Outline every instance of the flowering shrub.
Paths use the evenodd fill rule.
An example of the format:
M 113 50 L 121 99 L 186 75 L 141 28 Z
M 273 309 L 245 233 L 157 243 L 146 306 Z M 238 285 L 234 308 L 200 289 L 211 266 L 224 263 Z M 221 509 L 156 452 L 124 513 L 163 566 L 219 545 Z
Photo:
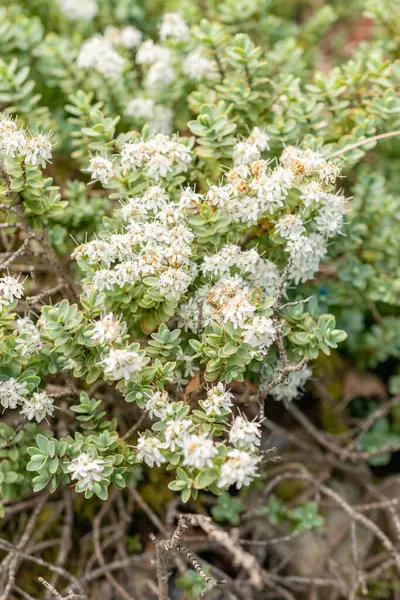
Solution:
M 124 134 L 113 140 L 114 152 L 108 151 L 108 143 L 91 158 L 87 169 L 92 181 L 98 181 L 122 204 L 96 238 L 77 247 L 72 254 L 80 266 L 83 291 L 79 305 L 66 300 L 44 308 L 36 325 L 26 317 L 18 332 L 29 336 L 21 353 L 27 356 L 4 383 L 4 409 L 21 407 L 20 414 L 40 422 L 54 415 L 54 400 L 44 390 L 31 393 L 20 380 L 21 368 L 42 375 L 40 363 L 49 355 L 58 368 L 92 384 L 100 378 L 117 387 L 128 402 L 135 401 L 155 421 L 151 429 L 140 434 L 135 447 L 121 449 L 118 444 L 118 435 L 109 428 L 98 436 L 96 431 L 59 440 L 38 435 L 37 447 L 28 449 L 31 459 L 26 468 L 36 474 L 33 480 L 34 489 L 77 481 L 76 490 L 106 498 L 109 483 L 124 487 L 137 460 L 151 467 L 165 463 L 178 470 L 169 488 L 181 491 L 185 501 L 204 487 L 218 493 L 234 484 L 240 489 L 258 476 L 261 423 L 232 413 L 233 395 L 227 386 L 234 380 L 243 381 L 245 376 L 269 383 L 274 398 L 290 400 L 311 374 L 306 362 L 317 357 L 320 350 L 327 353 L 346 337 L 331 315 L 310 315 L 301 303 L 283 303 L 288 287 L 313 277 L 326 250 L 327 241 L 342 229 L 345 198 L 334 190 L 340 167 L 313 150 L 287 146 L 277 163 L 267 159 L 269 136 L 256 127 L 249 137 L 237 140 L 232 147 L 233 165 L 222 180 L 207 185 L 203 192 L 195 191 L 203 167 L 195 164 L 193 142 L 158 134 Z M 39 133 L 32 160 L 32 138 L 5 116 L 0 124 L 2 146 L 10 189 L 23 192 L 30 183 L 23 170 L 28 161 L 43 164 L 49 159 L 49 140 Z M 23 283 L 7 275 L 1 281 L 3 314 L 12 322 L 16 300 L 22 297 Z M 239 245 L 251 226 L 263 219 L 269 224 L 268 241 L 248 250 Z M 183 402 L 182 390 L 196 376 L 211 384 L 195 406 Z M 21 337 L 16 337 L 8 352 L 17 356 Z M 279 372 L 285 376 L 280 381 L 273 378 Z
M 399 46 L 398 33 L 390 26 L 391 8 L 386 0 L 363 2 L 372 32 L 347 59 L 338 47 L 320 72 L 317 48 L 336 22 L 348 19 L 347 7 L 324 5 L 301 24 L 295 9 L 264 1 L 183 2 L 178 11 L 169 2 L 163 15 L 153 3 L 99 0 L 41 0 L 35 3 L 13 2 L 0 9 L 1 46 L 0 73 L 0 182 L 2 193 L 0 300 L 0 403 L 2 407 L 0 485 L 2 503 L 18 501 L 29 493 L 74 491 L 106 502 L 118 489 L 133 488 L 142 470 L 163 474 L 163 485 L 187 503 L 204 491 L 221 497 L 211 512 L 218 521 L 239 525 L 242 501 L 233 502 L 227 491 L 257 486 L 272 451 L 262 434 L 266 410 L 280 403 L 282 411 L 302 395 L 315 370 L 320 374 L 323 355 L 346 356 L 360 367 L 372 368 L 400 355 L 398 304 L 400 245 L 392 234 L 398 224 L 398 188 Z M 273 495 L 264 514 L 275 527 L 289 520 L 292 533 L 320 528 L 325 521 L 312 499 L 290 508 Z M 369 464 L 387 464 L 398 440 L 387 419 L 383 432 L 370 421 L 354 443 L 359 452 L 383 454 Z M 354 447 L 339 458 L 353 457 Z

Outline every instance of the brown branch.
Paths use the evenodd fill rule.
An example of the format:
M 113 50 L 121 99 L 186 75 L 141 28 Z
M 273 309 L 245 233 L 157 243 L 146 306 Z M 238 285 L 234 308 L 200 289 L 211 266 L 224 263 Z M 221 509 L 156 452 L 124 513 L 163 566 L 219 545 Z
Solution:
M 38 557 L 36 557 L 26 552 L 17 549 L 17 547 L 3 539 L 0 539 L 0 547 L 13 552 L 23 559 L 29 562 L 32 562 L 40 566 L 42 566 L 50 570 L 50 571 L 58 573 L 77 587 L 81 591 L 83 592 L 82 586 L 77 578 L 63 568 L 57 567 L 46 561 Z
M 49 494 L 48 493 L 38 497 L 37 504 L 31 515 L 30 519 L 29 519 L 22 536 L 16 547 L 11 551 L 8 569 L 8 580 L 0 600 L 7 600 L 10 593 L 11 593 L 14 586 L 19 562 L 19 552 L 22 551 L 29 541 L 38 518 L 47 500 Z M 4 562 L 0 567 L 0 572 L 1 572 Z
M 31 231 L 27 233 L 27 236 L 20 247 L 14 252 L 11 255 L 4 263 L 0 264 L 0 269 L 5 269 L 9 267 L 12 263 L 25 253 L 25 251 L 29 244 L 31 239 L 35 237 L 34 233 Z
M 119 594 L 126 600 L 134 600 L 132 596 L 121 586 L 107 568 L 106 562 L 101 549 L 100 538 L 100 526 L 102 518 L 106 513 L 115 497 L 115 493 L 113 493 L 107 502 L 105 502 L 93 522 L 93 538 L 95 553 L 99 564 L 105 569 L 104 574 L 115 590 Z
M 347 152 L 369 143 L 377 141 L 383 139 L 400 135 L 400 129 L 395 131 L 389 132 L 373 136 L 352 144 L 346 146 L 340 150 L 332 154 L 330 158 L 335 158 L 333 157 L 339 156 Z
M 129 429 L 127 431 L 122 437 L 121 439 L 125 441 L 126 440 L 130 438 L 140 427 L 147 417 L 146 411 L 142 413 L 142 414 L 134 425 Z
M 75 594 L 71 589 L 65 597 L 61 596 L 52 584 L 51 584 L 41 577 L 40 578 L 39 576 L 38 581 L 44 585 L 50 593 L 52 595 L 57 599 L 55 600 L 87 600 L 87 596 L 83 595 L 79 595 Z
M 11 445 L 15 438 L 20 432 L 23 428 L 25 424 L 24 420 L 17 425 L 15 430 L 14 431 L 9 437 L 1 446 L 2 450 L 6 449 Z
M 73 510 L 72 505 L 72 499 L 68 489 L 64 490 L 64 507 L 65 513 L 64 522 L 58 556 L 55 564 L 59 567 L 63 567 L 65 563 L 72 545 Z M 50 583 L 55 588 L 57 585 L 59 577 L 59 573 L 54 573 L 53 577 Z

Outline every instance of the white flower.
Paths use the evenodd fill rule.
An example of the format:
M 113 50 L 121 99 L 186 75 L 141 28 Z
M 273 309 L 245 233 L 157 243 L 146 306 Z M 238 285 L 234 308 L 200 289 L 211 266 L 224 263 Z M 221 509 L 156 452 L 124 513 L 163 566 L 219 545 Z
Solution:
M 151 437 L 139 436 L 137 447 L 137 456 L 139 460 L 143 460 L 149 467 L 153 467 L 155 463 L 159 467 L 166 460 L 159 450 L 162 446 L 161 441 L 155 437 Z
M 42 134 L 38 134 L 37 136 L 27 139 L 26 145 L 25 162 L 26 164 L 35 165 L 39 164 L 44 168 L 46 165 L 46 161 L 50 161 L 52 156 L 52 145 L 50 141 L 49 137 Z
M 106 158 L 99 155 L 95 155 L 90 161 L 88 169 L 89 173 L 91 173 L 91 180 L 98 180 L 104 185 L 108 184 L 111 179 L 114 175 L 113 163 Z
M 146 191 L 143 196 L 143 202 L 148 210 L 152 210 L 156 212 L 162 209 L 169 202 L 169 198 L 168 194 L 165 189 L 157 185 L 154 185 L 149 187 Z M 155 236 L 158 237 L 158 231 Z
M 181 296 L 188 288 L 192 280 L 192 278 L 186 272 L 181 269 L 176 269 L 171 267 L 159 274 L 160 286 L 160 292 L 165 295 L 169 295 L 178 300 Z
M 299 156 L 297 160 L 295 160 L 291 166 L 292 172 L 296 175 L 311 175 L 319 171 L 325 164 L 325 160 L 322 155 L 309 149 L 299 151 Z
M 128 49 L 132 49 L 136 48 L 140 45 L 142 38 L 142 34 L 136 27 L 129 25 L 120 29 L 117 28 L 111 25 L 110 25 L 105 28 L 104 33 L 104 39 L 113 45 L 119 45 L 124 47 Z
M 343 223 L 345 212 L 345 197 L 339 194 L 326 194 L 324 205 L 321 208 L 318 215 L 314 218 L 318 232 L 329 238 L 334 236 L 340 231 Z
M 262 288 L 267 296 L 273 297 L 276 296 L 281 276 L 278 267 L 271 261 L 266 259 L 260 258 L 255 272 L 252 276 L 251 281 L 254 286 L 258 286 Z
M 304 234 L 306 230 L 301 219 L 298 215 L 288 214 L 279 219 L 275 226 L 275 230 L 282 238 L 290 240 L 295 240 Z
M 121 209 L 121 216 L 124 221 L 136 221 L 141 219 L 146 218 L 147 212 L 147 208 L 144 203 L 142 198 L 135 197 L 131 198 L 128 198 L 126 204 L 123 205 Z
M 20 353 L 22 356 L 26 355 L 30 355 L 38 351 L 40 347 L 40 332 L 36 325 L 28 318 L 17 319 L 17 327 L 13 332 L 16 337 L 16 351 Z
M 26 149 L 27 139 L 25 134 L 16 124 L 13 120 L 5 118 L 0 120 L 0 152 L 6 156 L 13 158 L 24 154 Z
M 205 57 L 200 47 L 196 49 L 189 53 L 186 57 L 183 62 L 183 70 L 186 75 L 191 79 L 198 81 L 206 77 L 212 76 L 215 71 L 215 65 L 213 61 Z
M 182 447 L 184 438 L 188 430 L 193 426 L 193 422 L 189 419 L 169 419 L 166 423 L 166 427 L 163 431 L 165 441 L 163 444 L 163 448 L 168 449 L 173 452 L 175 451 L 177 447 Z
M 95 0 L 58 0 L 58 3 L 62 11 L 69 19 L 77 21 L 88 21 L 92 19 L 96 16 L 98 10 L 97 1 Z
M 138 119 L 145 119 L 149 120 L 152 118 L 154 111 L 155 103 L 153 99 L 144 97 L 142 96 L 138 96 L 129 101 L 125 111 L 126 115 Z
M 251 292 L 248 288 L 243 285 L 243 279 L 237 275 L 234 277 L 227 277 L 220 280 L 216 285 L 212 287 L 207 296 L 207 299 L 212 311 L 212 317 L 218 322 L 228 321 L 232 323 L 235 328 L 242 328 L 247 320 L 251 318 L 257 307 L 250 302 Z
M 327 251 L 326 242 L 323 236 L 313 232 L 309 237 L 302 237 L 297 240 L 288 242 L 286 248 L 291 254 L 291 260 L 289 274 L 290 278 L 293 278 L 297 285 L 300 281 L 304 282 L 313 278 L 315 274 L 318 270 L 321 258 L 325 255 Z
M 18 318 L 16 321 L 17 328 L 14 332 L 15 335 L 27 334 L 37 339 L 40 334 L 34 322 L 28 317 Z
M 277 209 L 284 206 L 284 202 L 292 185 L 293 179 L 293 175 L 290 170 L 282 167 L 278 167 L 271 172 L 271 174 L 263 178 L 258 182 L 256 184 L 257 197 L 259 198 L 261 205 L 261 213 L 270 212 L 268 213 L 273 214 Z
M 156 104 L 154 107 L 153 115 L 149 123 L 151 129 L 156 133 L 161 133 L 166 135 L 170 135 L 173 130 L 173 122 L 174 114 L 172 109 L 162 104 Z
M 104 469 L 105 461 L 101 459 L 94 459 L 86 453 L 82 453 L 70 462 L 67 467 L 67 471 L 72 474 L 71 480 L 78 480 L 76 488 L 76 491 L 93 490 L 93 482 L 100 482 L 102 478 L 101 474 Z
M 322 166 L 319 172 L 319 177 L 326 185 L 335 183 L 337 178 L 340 174 L 340 170 L 338 166 L 331 162 L 327 162 L 326 164 Z
M 183 441 L 182 445 L 184 456 L 183 465 L 195 468 L 200 470 L 206 467 L 213 468 L 213 460 L 218 453 L 218 452 L 212 440 L 204 433 L 199 435 L 194 434 L 186 436 Z
M 315 203 L 320 203 L 326 198 L 326 194 L 323 190 L 320 183 L 314 180 L 310 181 L 310 182 L 300 186 L 301 194 L 301 198 L 304 202 L 307 207 Z
M 35 392 L 31 397 L 24 399 L 22 408 L 20 414 L 24 414 L 29 421 L 35 419 L 39 423 L 48 416 L 46 415 L 52 416 L 54 409 L 54 399 L 50 397 L 43 391 L 39 392 Z
M 179 347 L 177 352 L 176 359 L 179 363 L 179 370 L 183 369 L 183 374 L 185 381 L 184 380 L 185 385 L 188 381 L 187 377 L 188 378 L 192 378 L 196 373 L 199 369 L 195 364 L 195 360 L 193 357 L 193 355 L 187 354 L 183 351 L 181 347 Z
M 289 373 L 287 383 L 285 384 L 281 384 L 271 390 L 270 393 L 276 401 L 291 401 L 296 399 L 303 391 L 305 384 L 312 375 L 312 370 L 306 366 L 297 372 Z
M 26 383 L 21 383 L 14 379 L 15 378 L 11 378 L 5 381 L 0 381 L 0 403 L 4 409 L 15 409 L 17 405 L 25 402 L 25 397 L 29 391 Z
M 75 249 L 71 256 L 78 260 L 85 257 L 89 264 L 94 265 L 104 263 L 109 267 L 116 258 L 116 252 L 112 245 L 106 240 L 95 239 L 80 246 Z
M 190 31 L 188 27 L 181 16 L 177 13 L 165 13 L 159 29 L 160 40 L 164 41 L 168 38 L 172 37 L 182 41 L 187 40 L 190 36 Z
M 165 47 L 155 44 L 153 40 L 149 39 L 141 44 L 139 48 L 136 56 L 136 60 L 137 64 L 149 65 L 158 62 L 163 62 L 168 63 L 171 58 L 169 49 Z
M 77 59 L 77 67 L 85 69 L 96 66 L 98 59 L 104 52 L 112 47 L 109 41 L 105 40 L 105 38 L 100 35 L 95 35 L 84 42 L 80 50 Z
M 126 172 L 130 170 L 134 171 L 140 168 L 144 168 L 147 177 L 156 181 L 167 177 L 170 172 L 174 170 L 181 171 L 186 171 L 188 163 L 192 160 L 191 154 L 189 149 L 181 143 L 175 139 L 162 134 L 158 134 L 146 142 L 128 142 L 122 146 L 121 153 L 121 163 L 122 169 Z
M 112 289 L 113 285 L 117 285 L 118 287 L 123 288 L 126 284 L 131 285 L 139 279 L 140 273 L 140 268 L 138 262 L 129 261 L 125 261 L 116 265 L 116 266 L 112 272 L 111 288 L 106 289 Z
M 218 482 L 218 487 L 225 488 L 235 484 L 238 490 L 239 489 L 250 484 L 254 478 L 258 477 L 257 469 L 260 458 L 254 455 L 237 449 L 234 449 L 228 452 L 228 453 L 226 462 L 222 466 L 220 478 Z
M 229 440 L 231 444 L 240 449 L 246 449 L 253 451 L 261 444 L 261 423 L 254 421 L 250 422 L 243 416 L 237 416 L 233 422 L 229 434 Z
M 251 318 L 256 309 L 256 308 L 249 300 L 247 291 L 243 290 L 237 293 L 226 305 L 222 306 L 221 311 L 224 320 L 232 323 L 235 329 L 243 327 L 248 318 Z
M 286 245 L 285 250 L 290 253 L 292 260 L 297 262 L 303 259 L 308 258 L 309 254 L 313 254 L 313 248 L 311 242 L 310 237 L 302 235 L 301 236 L 297 236 L 288 239 L 288 243 Z
M 287 168 L 291 168 L 297 161 L 299 161 L 302 155 L 302 151 L 294 146 L 287 146 L 282 153 L 279 160 L 283 166 Z
M 203 196 L 195 192 L 188 185 L 181 193 L 178 205 L 180 209 L 190 213 L 197 213 L 201 204 L 203 200 Z
M 2 305 L 6 306 L 12 302 L 16 299 L 21 299 L 23 292 L 23 283 L 19 282 L 18 278 L 11 276 L 5 276 L 0 279 L 0 308 Z
M 206 414 L 210 416 L 215 415 L 222 415 L 221 410 L 230 412 L 232 405 L 233 394 L 228 390 L 226 390 L 222 382 L 219 382 L 218 384 L 212 387 L 208 390 L 206 399 L 201 401 L 201 407 L 205 410 Z
M 147 400 L 145 409 L 149 412 L 151 418 L 157 417 L 162 420 L 165 420 L 168 414 L 168 411 L 170 404 L 168 392 L 164 391 L 155 391 Z
M 269 150 L 269 145 L 268 143 L 270 138 L 265 131 L 258 127 L 254 127 L 248 139 L 248 142 L 255 145 L 260 151 Z
M 112 290 L 117 283 L 116 278 L 116 274 L 114 270 L 106 269 L 100 269 L 96 270 L 93 276 L 92 283 L 93 288 L 99 291 L 103 291 L 104 289 L 108 290 Z
M 121 30 L 118 28 L 112 25 L 107 25 L 104 30 L 103 37 L 108 43 L 112 45 L 116 45 L 120 44 L 121 38 Z
M 123 261 L 127 259 L 134 258 L 136 255 L 132 247 L 132 241 L 131 236 L 127 233 L 113 233 L 108 239 L 112 252 L 116 259 Z
M 164 61 L 157 61 L 152 64 L 149 69 L 145 81 L 145 87 L 149 89 L 161 90 L 165 88 L 175 80 L 176 74 L 170 62 Z
M 132 375 L 140 371 L 143 367 L 143 360 L 139 353 L 135 351 L 126 349 L 110 349 L 109 355 L 100 362 L 104 368 L 104 373 L 114 380 L 117 380 L 123 378 L 127 381 L 131 379 Z
M 99 320 L 94 324 L 94 329 L 91 338 L 95 341 L 101 344 L 119 343 L 122 341 L 121 332 L 121 325 L 119 320 L 114 317 L 113 313 L 109 313 Z
M 237 143 L 234 147 L 233 155 L 233 159 L 234 165 L 246 165 L 253 162 L 258 160 L 260 157 L 260 151 L 257 145 L 250 143 L 247 141 L 243 141 Z
M 132 25 L 129 25 L 122 28 L 121 31 L 120 42 L 122 46 L 129 49 L 133 49 L 139 47 L 142 39 L 142 32 Z
M 85 42 L 82 46 L 78 55 L 77 62 L 78 67 L 86 69 L 93 68 L 106 77 L 110 79 L 115 79 L 120 77 L 122 73 L 126 63 L 125 59 L 114 49 L 111 42 L 101 35 L 95 35 Z
M 215 254 L 205 256 L 201 268 L 204 275 L 208 274 L 219 276 L 228 275 L 232 267 L 236 266 L 241 251 L 240 247 L 233 244 L 226 244 L 219 252 Z
M 255 316 L 251 322 L 244 325 L 243 332 L 243 336 L 244 342 L 249 344 L 254 347 L 258 347 L 269 348 L 275 339 L 276 333 L 272 319 L 262 316 Z
M 105 78 L 110 79 L 116 79 L 121 77 L 123 71 L 126 64 L 126 60 L 113 49 L 111 48 L 106 51 L 105 50 L 94 65 L 98 72 L 104 75 Z
M 230 205 L 231 200 L 232 196 L 232 185 L 219 186 L 213 185 L 210 186 L 205 198 L 209 202 L 213 205 L 218 207 L 223 208 Z

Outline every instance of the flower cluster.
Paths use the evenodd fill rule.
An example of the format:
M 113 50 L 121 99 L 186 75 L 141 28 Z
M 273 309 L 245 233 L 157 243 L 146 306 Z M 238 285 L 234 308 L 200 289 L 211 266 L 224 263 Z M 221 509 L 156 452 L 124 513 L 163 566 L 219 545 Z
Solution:
M 77 66 L 82 69 L 89 69 L 93 68 L 107 79 L 118 79 L 122 75 L 126 62 L 124 58 L 115 49 L 111 40 L 114 39 L 109 35 L 106 37 L 96 34 L 82 45 L 77 58 Z M 121 38 L 122 41 L 122 33 Z
M 129 142 L 124 145 L 121 150 L 121 167 L 124 172 L 142 169 L 147 178 L 156 182 L 161 179 L 165 179 L 171 171 L 179 172 L 183 172 L 187 171 L 188 165 L 192 160 L 190 151 L 186 146 L 177 140 L 162 134 L 158 134 L 152 140 L 141 142 Z
M 156 133 L 160 133 L 170 135 L 172 131 L 173 113 L 171 109 L 163 104 L 158 104 L 151 98 L 142 96 L 138 96 L 128 102 L 125 112 L 126 116 L 130 117 L 141 124 L 148 123 L 151 129 Z
M 97 15 L 98 9 L 97 0 L 58 0 L 58 3 L 61 10 L 68 18 L 74 21 L 88 21 L 92 19 Z
M 181 16 L 177 13 L 166 13 L 163 17 L 162 21 L 159 27 L 159 31 L 160 39 L 164 41 L 169 38 L 174 38 L 178 40 L 187 40 L 190 36 L 190 29 L 186 24 Z
M 23 284 L 15 277 L 8 275 L 0 278 L 0 308 L 6 307 L 17 299 L 17 300 L 21 298 L 23 294 Z
M 13 333 L 16 337 L 16 348 L 22 357 L 23 356 L 28 355 L 29 356 L 39 351 L 42 345 L 40 337 L 40 332 L 36 324 L 28 317 L 16 319 L 16 327 Z
M 151 393 L 146 403 L 146 408 L 152 418 L 157 417 L 161 420 L 154 424 L 152 432 L 148 431 L 140 435 L 137 444 L 137 457 L 151 467 L 169 462 L 180 462 L 187 470 L 193 480 L 201 472 L 212 470 L 215 474 L 214 479 L 218 488 L 226 488 L 234 484 L 239 488 L 250 483 L 258 475 L 257 466 L 260 460 L 257 451 L 261 442 L 261 426 L 259 422 L 250 422 L 242 415 L 237 416 L 231 424 L 228 437 L 224 439 L 220 434 L 215 441 L 210 434 L 203 431 L 201 426 L 202 418 L 212 417 L 214 423 L 227 424 L 226 418 L 231 415 L 233 394 L 220 383 L 208 389 L 206 399 L 198 401 L 201 409 L 189 414 L 189 408 L 181 402 L 173 402 L 166 391 Z
M 178 300 L 185 293 L 196 274 L 196 265 L 191 262 L 193 234 L 189 227 L 183 222 L 177 208 L 170 204 L 168 195 L 164 189 L 158 186 L 151 186 L 143 196 L 128 198 L 121 211 L 124 224 L 122 231 L 113 233 L 102 239 L 91 241 L 76 249 L 73 256 L 79 260 L 82 266 L 86 265 L 91 275 L 90 286 L 109 295 L 111 301 L 117 290 L 134 292 L 135 288 L 139 293 L 144 303 L 153 288 L 158 290 L 158 297 L 153 296 L 153 301 Z
M 144 82 L 145 89 L 153 93 L 165 90 L 165 88 L 175 80 L 176 74 L 173 63 L 173 55 L 168 47 L 154 43 L 152 39 L 148 39 L 142 43 L 137 52 L 136 58 L 136 62 L 143 70 L 145 75 Z
M 86 453 L 81 453 L 67 465 L 67 470 L 71 475 L 71 480 L 77 480 L 76 491 L 80 492 L 87 489 L 92 490 L 93 488 L 93 483 L 101 481 L 101 474 L 104 469 L 104 460 L 93 458 Z
M 343 223 L 346 205 L 344 196 L 334 192 L 334 185 L 339 173 L 339 168 L 335 164 L 325 160 L 321 154 L 310 150 L 303 150 L 293 147 L 287 147 L 280 157 L 280 164 L 274 168 L 265 160 L 260 159 L 260 152 L 267 147 L 268 135 L 255 129 L 248 139 L 237 144 L 234 151 L 236 165 L 228 172 L 227 177 L 229 183 L 217 186 L 211 186 L 206 196 L 207 200 L 225 214 L 230 221 L 250 226 L 263 218 L 267 218 L 273 226 L 277 241 L 283 243 L 291 263 L 290 276 L 297 283 L 306 281 L 314 276 L 324 255 L 327 251 L 327 243 L 330 238 L 340 233 Z
M 112 44 L 112 45 L 117 46 L 131 50 L 139 47 L 142 40 L 142 32 L 132 25 L 128 25 L 124 27 L 120 28 L 115 27 L 109 24 L 104 30 L 104 39 Z
M 35 420 L 38 424 L 48 416 L 52 416 L 54 411 L 54 399 L 49 396 L 43 391 L 30 393 L 26 383 L 17 381 L 13 378 L 9 378 L 8 380 L 0 381 L 0 403 L 4 409 L 12 409 L 21 408 L 20 413 L 25 416 L 28 420 Z
M 136 372 L 140 372 L 144 365 L 143 357 L 137 350 L 133 350 L 126 348 L 111 348 L 107 356 L 103 359 L 102 364 L 104 368 L 104 373 L 112 379 L 115 380 L 124 379 L 128 382 Z
M 116 156 L 111 160 L 98 154 L 92 158 L 88 167 L 92 180 L 99 180 L 104 185 L 108 184 L 118 171 L 123 175 L 134 175 L 141 172 L 149 180 L 159 182 L 179 173 L 186 172 L 192 159 L 189 148 L 176 138 L 171 138 L 166 135 L 159 133 L 153 139 L 137 141 L 133 139 L 123 144 L 120 154 Z
M 312 375 L 312 370 L 307 366 L 296 372 L 289 373 L 287 383 L 278 385 L 271 390 L 271 394 L 276 401 L 291 401 L 299 397 L 303 391 L 306 383 Z
M 38 133 L 37 135 L 33 136 L 28 132 L 18 127 L 16 122 L 4 116 L 0 117 L 0 152 L 4 157 L 17 158 L 23 158 L 25 165 L 39 165 L 44 168 L 47 162 L 51 161 L 52 153 L 52 144 L 50 140 L 50 136 Z
M 13 378 L 0 382 L 0 403 L 4 409 L 15 409 L 19 405 L 24 404 L 28 393 L 28 389 L 25 383 L 20 383 Z

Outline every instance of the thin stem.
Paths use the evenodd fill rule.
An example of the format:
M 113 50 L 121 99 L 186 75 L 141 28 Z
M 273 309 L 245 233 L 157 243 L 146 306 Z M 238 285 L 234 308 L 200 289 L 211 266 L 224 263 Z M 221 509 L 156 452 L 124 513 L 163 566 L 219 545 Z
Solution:
M 400 129 L 395 131 L 389 132 L 370 137 L 360 141 L 353 144 L 348 145 L 341 149 L 331 155 L 331 158 L 342 155 L 343 154 L 354 149 L 369 143 L 381 140 L 386 138 L 398 136 L 400 135 Z

